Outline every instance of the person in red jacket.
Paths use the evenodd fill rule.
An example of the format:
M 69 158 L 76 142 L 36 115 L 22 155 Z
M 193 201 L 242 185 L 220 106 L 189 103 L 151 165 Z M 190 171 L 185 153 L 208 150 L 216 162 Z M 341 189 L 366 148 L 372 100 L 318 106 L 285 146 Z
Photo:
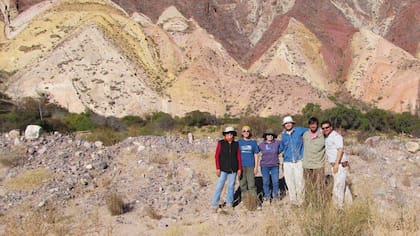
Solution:
M 218 179 L 216 186 L 215 192 L 212 199 L 211 206 L 212 204 L 212 208 L 216 213 L 219 206 L 219 202 L 221 193 L 225 183 L 228 179 L 227 202 L 226 202 L 228 209 L 233 209 L 234 192 L 234 188 L 235 184 L 236 176 L 240 177 L 241 175 L 242 167 L 241 154 L 238 142 L 235 141 L 234 138 L 237 134 L 233 127 L 226 127 L 222 133 L 225 139 L 219 141 L 217 145 L 215 154 L 216 172 Z

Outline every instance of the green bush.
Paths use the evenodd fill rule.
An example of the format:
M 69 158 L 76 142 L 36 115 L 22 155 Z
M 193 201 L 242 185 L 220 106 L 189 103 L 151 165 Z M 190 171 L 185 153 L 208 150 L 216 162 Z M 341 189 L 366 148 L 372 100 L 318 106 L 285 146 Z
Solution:
M 405 113 L 397 113 L 393 115 L 393 118 L 392 127 L 396 132 L 401 133 L 407 133 L 414 134 L 415 130 L 420 130 L 420 118 L 407 112 L 403 112 Z
M 308 121 L 310 117 L 314 117 L 318 118 L 321 122 L 323 119 L 323 115 L 322 110 L 319 104 L 308 103 L 302 110 L 302 115 L 303 120 Z
M 324 118 L 323 119 L 329 120 L 332 124 L 334 127 L 338 127 L 346 129 L 355 129 L 359 128 L 362 124 L 362 122 L 366 122 L 366 120 L 363 120 L 364 117 L 361 111 L 355 108 L 349 108 L 345 106 L 340 104 L 333 108 L 332 108 L 325 110 L 324 115 L 323 113 Z
M 390 113 L 384 110 L 376 108 L 375 108 L 366 112 L 365 116 L 366 118 L 369 122 L 367 127 L 369 131 L 389 131 L 390 127 L 390 121 L 392 117 Z
M 65 118 L 65 123 L 69 126 L 71 130 L 76 131 L 80 131 L 93 130 L 96 126 L 96 124 L 92 121 L 87 113 L 76 114 L 74 113 Z
M 122 118 L 121 117 L 121 122 L 128 126 L 144 126 L 146 123 L 146 121 L 140 117 L 139 116 L 135 116 L 129 115 L 130 116 L 126 116 Z
M 254 138 L 261 137 L 266 129 L 271 128 L 272 128 L 266 118 L 251 116 L 249 117 L 245 117 L 241 118 L 238 129 L 240 130 L 243 127 L 241 126 L 247 125 L 251 127 Z M 277 132 L 277 131 L 278 130 L 274 131 Z
M 112 128 L 105 127 L 101 127 L 93 130 L 92 132 L 87 138 L 90 142 L 101 141 L 104 145 L 108 146 L 113 145 L 123 140 L 127 137 L 126 133 L 113 130 Z
M 181 119 L 182 123 L 183 123 L 188 126 L 192 126 L 201 127 L 207 125 L 216 125 L 219 123 L 217 118 L 213 115 L 212 115 L 208 112 L 202 112 L 198 110 L 196 110 L 185 114 L 185 116 Z

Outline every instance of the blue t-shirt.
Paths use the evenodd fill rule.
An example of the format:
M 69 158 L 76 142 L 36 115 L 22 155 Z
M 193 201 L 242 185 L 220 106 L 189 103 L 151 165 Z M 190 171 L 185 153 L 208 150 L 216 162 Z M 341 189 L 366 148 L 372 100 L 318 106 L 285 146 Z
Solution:
M 253 167 L 255 166 L 255 162 L 254 155 L 255 154 L 259 152 L 259 149 L 256 141 L 255 140 L 251 140 L 239 139 L 238 141 L 241 153 L 242 161 L 242 166 L 245 167 Z

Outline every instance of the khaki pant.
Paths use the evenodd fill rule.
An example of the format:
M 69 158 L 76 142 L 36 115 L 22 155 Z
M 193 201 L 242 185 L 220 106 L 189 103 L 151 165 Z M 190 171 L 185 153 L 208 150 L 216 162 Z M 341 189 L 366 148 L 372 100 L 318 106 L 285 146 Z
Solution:
M 338 172 L 334 174 L 333 172 L 333 176 L 334 178 L 333 193 L 333 202 L 336 207 L 340 209 L 342 209 L 344 205 L 345 195 L 346 197 L 346 203 L 351 205 L 352 201 L 352 196 L 349 188 L 346 183 L 346 179 L 348 175 L 349 168 L 347 167 L 342 167 L 342 165 L 339 165 Z
M 243 167 L 242 171 L 242 175 L 240 180 L 240 184 L 241 194 L 242 196 L 247 192 L 255 196 L 257 195 L 254 172 L 254 167 Z
M 303 203 L 304 191 L 304 181 L 303 172 L 302 161 L 299 161 L 294 163 L 292 162 L 285 162 L 283 163 L 284 167 L 284 173 L 285 179 L 289 194 L 289 196 L 291 204 L 297 205 L 301 205 Z
M 305 205 L 309 206 L 309 205 L 321 207 L 324 206 L 324 205 L 326 198 L 325 172 L 324 165 L 322 168 L 312 169 L 308 169 L 304 168 L 305 191 Z

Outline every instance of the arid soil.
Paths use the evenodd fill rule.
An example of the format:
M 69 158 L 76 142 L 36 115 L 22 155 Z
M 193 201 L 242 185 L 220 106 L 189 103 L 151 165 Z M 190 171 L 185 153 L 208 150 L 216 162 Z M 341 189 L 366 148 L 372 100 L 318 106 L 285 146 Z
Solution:
M 241 202 L 231 213 L 221 209 L 218 214 L 210 210 L 210 200 L 214 190 L 216 179 L 213 156 L 217 137 L 196 138 L 191 145 L 186 137 L 132 137 L 110 147 L 105 147 L 99 142 L 87 142 L 82 137 L 66 136 L 58 133 L 30 141 L 13 133 L 1 135 L 0 203 L 0 234 L 22 232 L 22 226 L 26 233 L 40 230 L 37 224 L 42 225 L 49 232 L 61 231 L 72 235 L 100 234 L 123 235 L 237 235 L 262 235 L 268 232 L 284 235 L 304 235 L 301 220 L 306 213 L 304 208 L 290 208 L 287 195 L 278 205 L 264 205 L 262 211 L 248 211 Z M 411 235 L 419 233 L 418 218 L 413 217 L 418 210 L 420 178 L 417 172 L 420 158 L 418 151 L 409 152 L 406 146 L 408 142 L 419 144 L 420 140 L 397 137 L 386 138 L 377 136 L 369 138 L 362 144 L 357 143 L 350 135 L 346 136 L 346 151 L 351 161 L 351 180 L 355 206 L 368 201 L 375 224 L 369 224 L 369 232 L 374 234 Z M 112 216 L 106 200 L 110 193 L 116 193 L 121 196 L 125 204 L 125 214 Z M 12 165 L 4 160 L 21 160 Z M 330 173 L 330 169 L 326 165 L 326 174 Z

